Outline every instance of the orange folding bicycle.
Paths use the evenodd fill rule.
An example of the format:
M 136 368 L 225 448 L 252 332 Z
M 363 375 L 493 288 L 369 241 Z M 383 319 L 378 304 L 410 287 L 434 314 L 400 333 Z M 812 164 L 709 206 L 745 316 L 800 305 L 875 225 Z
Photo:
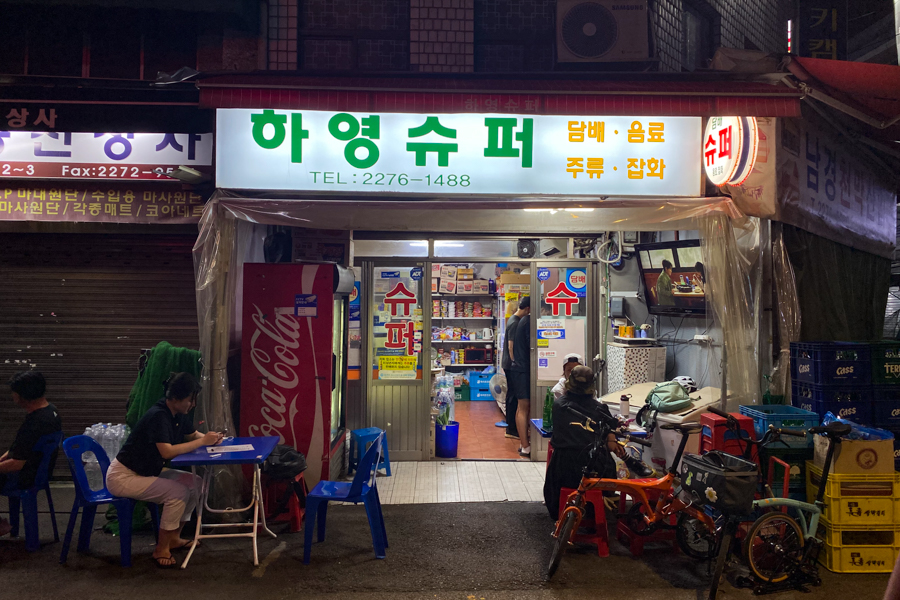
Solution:
M 686 495 L 684 500 L 675 493 L 675 480 L 678 466 L 690 434 L 699 432 L 702 426 L 698 423 L 676 424 L 663 424 L 661 428 L 680 432 L 682 436 L 678 450 L 671 466 L 663 477 L 656 479 L 605 479 L 596 477 L 596 467 L 601 452 L 605 452 L 608 433 L 613 432 L 618 437 L 646 446 L 651 444 L 644 439 L 634 438 L 619 430 L 619 422 L 598 423 L 586 415 L 572 410 L 585 421 L 571 423 L 597 435 L 590 449 L 588 465 L 583 469 L 582 479 L 577 490 L 568 496 L 565 510 L 557 522 L 553 535 L 555 539 L 548 569 L 548 580 L 555 573 L 565 552 L 585 513 L 585 493 L 590 490 L 615 491 L 632 497 L 634 503 L 626 518 L 631 529 L 641 535 L 648 535 L 657 529 L 675 527 L 677 543 L 686 555 L 701 560 L 709 559 L 716 548 L 717 527 L 713 519 L 700 508 L 694 507 Z M 660 496 L 652 508 L 647 492 L 656 492 Z M 678 514 L 677 525 L 671 525 L 671 516 Z

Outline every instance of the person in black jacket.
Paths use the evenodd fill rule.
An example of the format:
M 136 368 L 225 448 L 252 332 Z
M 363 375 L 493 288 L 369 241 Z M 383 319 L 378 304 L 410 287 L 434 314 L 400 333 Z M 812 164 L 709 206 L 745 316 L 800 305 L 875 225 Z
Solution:
M 588 416 L 598 423 L 616 423 L 609 409 L 594 397 L 594 374 L 591 368 L 577 365 L 571 372 L 566 384 L 566 393 L 553 404 L 553 432 L 551 440 L 553 451 L 546 473 L 544 489 L 544 500 L 551 518 L 557 520 L 559 513 L 560 494 L 563 487 L 576 489 L 581 481 L 583 468 L 590 462 L 589 450 L 598 434 L 587 431 L 575 423 L 583 423 L 585 419 L 572 410 Z M 614 435 L 610 433 L 596 463 L 598 477 L 616 479 L 616 464 L 610 452 L 624 458 L 624 451 Z

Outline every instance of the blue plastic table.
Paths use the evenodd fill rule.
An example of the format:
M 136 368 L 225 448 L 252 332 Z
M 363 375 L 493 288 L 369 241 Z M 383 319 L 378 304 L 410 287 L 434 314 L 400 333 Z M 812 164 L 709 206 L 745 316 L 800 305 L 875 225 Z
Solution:
M 197 467 L 207 467 L 204 472 L 200 501 L 197 508 L 197 524 L 193 543 L 181 567 L 185 569 L 200 539 L 220 537 L 252 537 L 254 561 L 255 566 L 259 565 L 258 556 L 257 534 L 260 517 L 263 530 L 274 538 L 276 536 L 266 525 L 261 486 L 260 467 L 279 442 L 279 437 L 241 437 L 237 438 L 227 438 L 217 445 L 212 447 L 202 446 L 192 452 L 178 456 L 171 460 L 171 466 L 182 467 L 190 466 L 195 474 Z M 251 503 L 243 508 L 213 509 L 208 506 L 208 497 L 213 467 L 219 465 L 253 465 L 254 477 Z M 238 513 L 253 510 L 253 523 L 202 524 L 203 510 L 213 513 Z M 250 533 L 202 534 L 202 527 L 211 528 L 220 528 L 252 527 Z M 214 453 L 207 450 L 234 445 L 252 445 L 254 450 Z
M 548 432 L 543 429 L 543 419 L 539 418 L 535 418 L 530 420 L 532 424 L 539 433 L 542 438 L 549 438 L 552 436 L 552 432 Z

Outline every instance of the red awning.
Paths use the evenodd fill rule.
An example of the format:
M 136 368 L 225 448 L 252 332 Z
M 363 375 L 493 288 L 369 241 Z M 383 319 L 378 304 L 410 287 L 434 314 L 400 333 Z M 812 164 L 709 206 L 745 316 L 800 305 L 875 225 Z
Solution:
M 801 94 L 784 86 L 744 81 L 678 81 L 649 79 L 604 81 L 592 80 L 492 80 L 481 79 L 287 77 L 261 75 L 257 76 L 222 76 L 199 81 L 201 108 L 259 108 L 363 112 L 367 111 L 428 113 L 505 112 L 522 114 L 569 115 L 700 116 L 729 115 L 768 117 L 800 117 L 799 101 Z
M 841 61 L 800 57 L 792 57 L 787 66 L 791 73 L 799 80 L 814 90 L 812 97 L 834 106 L 880 129 L 884 129 L 900 121 L 900 66 Z M 823 93 L 846 107 L 837 106 L 815 92 Z

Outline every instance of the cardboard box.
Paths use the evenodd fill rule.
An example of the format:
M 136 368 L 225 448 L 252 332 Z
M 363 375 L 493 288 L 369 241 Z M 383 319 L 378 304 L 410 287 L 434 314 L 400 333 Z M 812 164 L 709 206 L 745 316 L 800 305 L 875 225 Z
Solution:
M 862 440 L 845 440 L 836 445 L 830 473 L 867 475 L 878 474 L 890 474 L 894 472 L 894 459 L 893 440 L 866 441 Z M 814 463 L 818 468 L 823 469 L 829 442 L 827 436 L 813 435 L 815 452 Z
M 488 280 L 475 280 L 473 287 L 473 293 L 478 294 L 489 294 L 489 284 Z
M 441 266 L 440 274 L 441 280 L 446 279 L 455 281 L 457 278 L 457 267 L 450 265 Z
M 441 270 L 441 264 L 437 263 L 433 263 L 432 266 L 432 278 L 440 278 Z
M 455 280 L 449 279 L 441 278 L 439 288 L 439 292 L 442 294 L 453 294 L 457 293 L 457 284 Z
M 434 294 L 438 293 L 440 282 L 440 278 L 432 278 L 431 283 L 431 293 Z
M 504 285 L 509 284 L 524 284 L 529 285 L 531 282 L 531 275 L 523 275 L 512 273 L 503 273 L 500 277 L 500 283 Z
M 457 281 L 474 281 L 474 270 L 470 268 L 459 268 L 457 271 Z
M 473 294 L 474 286 L 474 281 L 456 281 L 457 289 L 456 293 L 461 295 L 464 294 L 469 295 Z

